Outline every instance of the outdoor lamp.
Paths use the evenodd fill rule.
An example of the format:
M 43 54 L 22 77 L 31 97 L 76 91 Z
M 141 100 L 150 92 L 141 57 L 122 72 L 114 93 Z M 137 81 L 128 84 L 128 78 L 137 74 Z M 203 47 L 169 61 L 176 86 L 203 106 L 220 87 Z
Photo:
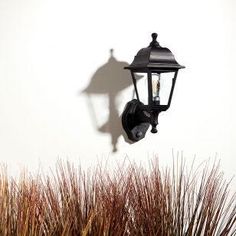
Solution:
M 157 33 L 152 33 L 152 41 L 148 47 L 140 50 L 139 51 L 130 65 L 124 68 L 130 70 L 134 87 L 136 98 L 127 103 L 122 115 L 122 125 L 129 139 L 133 141 L 138 141 L 145 137 L 145 135 L 150 125 L 151 125 L 151 132 L 156 134 L 157 130 L 156 127 L 158 123 L 158 117 L 160 112 L 165 111 L 170 107 L 172 97 L 178 72 L 178 70 L 185 67 L 177 63 L 172 52 L 168 48 L 162 47 L 160 45 L 157 41 Z M 141 75 L 141 79 L 137 80 Z

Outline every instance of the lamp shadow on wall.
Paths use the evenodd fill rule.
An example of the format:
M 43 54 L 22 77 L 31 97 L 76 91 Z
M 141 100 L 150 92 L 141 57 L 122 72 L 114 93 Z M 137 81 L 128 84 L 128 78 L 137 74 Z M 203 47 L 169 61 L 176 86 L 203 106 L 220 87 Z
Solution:
M 111 138 L 112 151 L 117 153 L 117 145 L 119 137 L 122 136 L 126 142 L 131 143 L 129 140 L 122 127 L 121 121 L 121 117 L 118 110 L 118 103 L 117 99 L 119 96 L 121 91 L 132 85 L 132 80 L 129 72 L 123 68 L 129 64 L 123 61 L 119 61 L 115 58 L 113 52 L 113 48 L 110 51 L 110 56 L 107 62 L 96 70 L 92 77 L 91 77 L 89 85 L 81 92 L 86 94 L 88 99 L 88 104 L 91 116 L 91 118 L 93 121 L 97 130 L 102 133 L 109 133 Z M 95 108 L 93 104 L 91 99 L 92 95 L 100 95 L 98 94 L 107 96 L 108 100 L 108 117 L 106 122 L 99 127 L 96 117 Z

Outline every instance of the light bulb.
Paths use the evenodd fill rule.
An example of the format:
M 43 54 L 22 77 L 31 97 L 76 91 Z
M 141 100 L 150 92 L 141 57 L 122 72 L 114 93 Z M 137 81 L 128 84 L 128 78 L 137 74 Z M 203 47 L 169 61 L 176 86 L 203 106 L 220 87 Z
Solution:
M 160 74 L 153 74 L 152 77 L 152 85 L 153 101 L 156 103 L 160 103 L 160 95 L 159 97 L 160 89 Z

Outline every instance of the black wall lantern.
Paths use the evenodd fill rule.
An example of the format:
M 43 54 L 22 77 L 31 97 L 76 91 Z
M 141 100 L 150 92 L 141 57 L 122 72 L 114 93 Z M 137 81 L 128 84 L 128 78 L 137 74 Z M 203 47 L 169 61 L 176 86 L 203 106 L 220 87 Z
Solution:
M 140 50 L 135 57 L 132 63 L 124 69 L 130 69 L 136 95 L 136 98 L 128 102 L 122 115 L 122 125 L 127 134 L 128 138 L 133 141 L 138 141 L 145 137 L 145 136 L 150 124 L 152 127 L 151 132 L 156 134 L 157 130 L 156 127 L 158 123 L 158 117 L 160 112 L 165 111 L 170 107 L 172 97 L 178 72 L 178 70 L 184 68 L 184 66 L 179 65 L 175 59 L 171 51 L 167 48 L 161 47 L 157 41 L 157 33 L 152 33 L 152 41 L 148 47 Z M 139 88 L 139 84 L 142 80 L 147 87 L 148 88 L 143 87 Z M 142 77 L 138 82 L 136 78 L 140 78 L 140 74 Z

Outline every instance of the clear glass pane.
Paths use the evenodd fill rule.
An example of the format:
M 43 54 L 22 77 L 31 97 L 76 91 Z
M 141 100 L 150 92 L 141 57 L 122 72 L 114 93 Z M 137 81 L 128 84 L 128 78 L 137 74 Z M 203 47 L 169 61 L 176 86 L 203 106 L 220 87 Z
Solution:
M 162 105 L 167 105 L 168 103 L 172 85 L 172 80 L 174 77 L 174 72 L 170 72 L 168 73 L 163 73 L 159 74 L 155 73 L 152 73 L 152 81 L 153 89 L 152 87 L 153 95 L 153 101 L 157 101 L 158 102 Z
M 148 86 L 147 73 L 135 73 L 136 83 L 139 96 L 140 101 L 146 105 L 148 104 Z

